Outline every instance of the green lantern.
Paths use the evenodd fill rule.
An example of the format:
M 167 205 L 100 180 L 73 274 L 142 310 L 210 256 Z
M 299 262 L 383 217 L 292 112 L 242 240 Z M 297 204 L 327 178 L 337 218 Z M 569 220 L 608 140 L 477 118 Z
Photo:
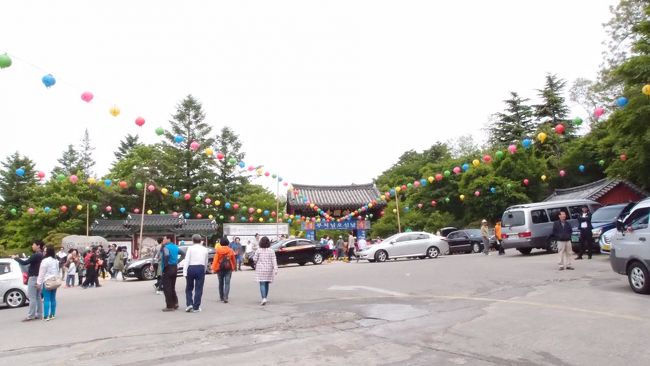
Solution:
M 163 135 L 164 133 L 164 129 L 162 127 L 158 127 L 157 129 L 156 127 L 155 133 L 159 136 Z
M 97 210 L 98 206 L 95 204 L 94 204 L 90 207 L 94 210 Z
M 450 202 L 450 198 L 448 197 L 446 197 L 445 200 L 446 203 L 449 203 Z
M 599 160 L 599 162 L 598 162 L 600 166 L 604 166 L 605 162 L 604 160 Z
M 583 122 L 583 121 L 580 117 L 576 117 L 573 121 L 573 125 L 574 123 L 576 126 L 580 126 Z
M 58 173 L 57 178 L 60 181 L 64 181 L 66 178 L 67 177 L 63 174 L 59 174 Z
M 234 158 L 230 158 L 229 157 L 228 162 L 229 165 L 233 165 L 237 163 L 237 160 Z
M 451 174 L 452 173 L 448 170 L 445 170 L 444 173 L 443 173 L 445 177 L 449 177 Z
M 137 182 L 136 184 L 136 188 L 139 190 L 143 189 L 143 184 L 141 182 Z
M 505 186 L 509 189 L 513 188 L 511 187 L 513 186 L 509 183 Z
M 224 220 L 224 216 L 222 215 L 220 215 L 219 218 L 220 220 Z
M 160 211 L 160 215 L 165 215 L 165 211 Z
M 10 57 L 5 53 L 6 54 L 0 54 L 0 69 L 2 69 L 10 67 L 12 65 L 12 61 Z
M 12 215 L 16 215 L 17 214 L 17 210 L 15 208 L 11 208 L 11 209 L 10 211 Z
M 201 202 L 202 198 L 202 197 L 197 195 L 195 198 L 195 201 L 198 202 L 196 203 Z
M 502 159 L 504 155 L 504 153 L 503 152 L 499 150 L 499 151 L 496 152 L 495 155 L 497 159 Z

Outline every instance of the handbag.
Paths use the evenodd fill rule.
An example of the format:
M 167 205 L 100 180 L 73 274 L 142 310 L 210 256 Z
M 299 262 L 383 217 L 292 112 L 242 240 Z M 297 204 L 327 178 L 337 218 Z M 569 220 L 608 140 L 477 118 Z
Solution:
M 44 282 L 44 287 L 48 290 L 54 290 L 61 286 L 62 285 L 62 281 L 60 278 L 56 277 L 51 277 Z

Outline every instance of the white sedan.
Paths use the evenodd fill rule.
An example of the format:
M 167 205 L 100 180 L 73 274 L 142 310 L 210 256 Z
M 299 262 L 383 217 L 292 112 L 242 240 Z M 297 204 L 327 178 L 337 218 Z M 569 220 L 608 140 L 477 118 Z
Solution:
M 441 237 L 425 232 L 406 232 L 394 235 L 386 239 L 379 244 L 375 244 L 359 252 L 359 257 L 370 262 L 383 262 L 389 259 L 416 257 L 423 258 L 435 258 L 442 254 L 449 254 L 449 246 Z
M 27 301 L 27 286 L 24 282 L 25 279 L 19 263 L 12 259 L 0 259 L 0 305 L 4 305 L 13 308 L 19 307 L 25 305 Z

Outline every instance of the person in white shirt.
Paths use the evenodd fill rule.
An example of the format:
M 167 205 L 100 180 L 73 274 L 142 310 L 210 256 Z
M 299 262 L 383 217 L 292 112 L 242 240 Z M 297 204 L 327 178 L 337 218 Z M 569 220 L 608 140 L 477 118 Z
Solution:
M 70 261 L 68 265 L 68 268 L 66 280 L 66 287 L 74 287 L 74 282 L 76 273 L 77 273 L 76 269 L 76 265 L 74 261 Z
M 44 319 L 47 321 L 55 319 L 56 309 L 56 288 L 52 289 L 47 289 L 45 283 L 50 279 L 57 278 L 59 273 L 59 261 L 56 257 L 54 247 L 50 245 L 47 245 L 44 258 L 41 262 L 37 282 L 37 286 L 41 287 L 44 301 Z
M 186 279 L 186 312 L 201 312 L 200 308 L 204 284 L 206 270 L 208 262 L 208 249 L 202 245 L 202 237 L 197 233 L 192 236 L 193 245 L 188 248 L 184 260 L 183 271 L 183 275 Z

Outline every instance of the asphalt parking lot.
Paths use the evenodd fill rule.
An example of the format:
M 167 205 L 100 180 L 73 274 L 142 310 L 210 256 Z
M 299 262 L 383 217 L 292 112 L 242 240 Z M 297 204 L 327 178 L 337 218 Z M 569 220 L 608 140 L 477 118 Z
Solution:
M 217 276 L 207 276 L 202 312 L 193 314 L 181 312 L 162 313 L 163 296 L 154 294 L 152 282 L 130 281 L 104 281 L 102 289 L 59 289 L 57 317 L 54 321 L 20 323 L 28 309 L 1 309 L 0 316 L 3 337 L 0 346 L 0 365 L 172 365 L 204 365 L 208 362 L 222 361 L 232 365 L 276 365 L 281 364 L 340 365 L 344 364 L 381 365 L 650 365 L 650 351 L 647 342 L 650 331 L 650 296 L 637 295 L 630 290 L 626 278 L 611 271 L 606 255 L 575 262 L 576 271 L 557 271 L 557 256 L 538 253 L 524 257 L 512 250 L 505 256 L 474 254 L 446 256 L 436 259 L 391 261 L 384 263 L 328 263 L 316 265 L 281 267 L 277 281 L 271 285 L 268 306 L 259 306 L 259 290 L 251 270 L 234 273 L 229 305 L 218 302 Z M 184 305 L 184 279 L 179 278 L 176 289 Z

